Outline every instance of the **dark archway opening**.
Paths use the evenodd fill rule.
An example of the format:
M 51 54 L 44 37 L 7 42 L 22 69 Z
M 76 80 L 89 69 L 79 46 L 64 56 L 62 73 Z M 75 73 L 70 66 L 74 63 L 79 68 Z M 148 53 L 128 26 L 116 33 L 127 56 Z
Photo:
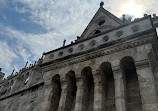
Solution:
M 134 61 L 132 57 L 125 57 L 121 60 L 120 65 L 121 63 L 121 68 L 123 73 L 124 79 L 125 88 L 125 92 L 126 110 L 129 111 L 142 111 L 142 105 L 140 91 L 139 83 L 136 71 L 136 69 Z
M 68 74 L 66 76 L 67 87 L 67 91 L 66 102 L 64 111 L 73 111 L 75 106 L 76 93 L 77 89 L 76 85 L 75 72 L 73 71 L 72 71 L 68 72 Z
M 53 90 L 52 91 L 53 95 L 52 93 L 51 106 L 50 111 L 57 111 L 57 109 L 59 105 L 60 98 L 61 94 L 61 89 L 60 76 L 59 75 L 55 75 L 52 79 L 52 84 Z
M 116 111 L 115 104 L 115 87 L 113 74 L 111 66 L 111 64 L 107 62 L 103 63 L 102 63 L 99 68 L 99 70 L 101 75 L 102 91 L 102 111 Z
M 82 111 L 93 111 L 93 107 L 94 97 L 94 80 L 92 74 L 92 69 L 89 67 L 87 67 L 83 69 L 81 73 L 83 82 L 83 90 L 82 105 Z

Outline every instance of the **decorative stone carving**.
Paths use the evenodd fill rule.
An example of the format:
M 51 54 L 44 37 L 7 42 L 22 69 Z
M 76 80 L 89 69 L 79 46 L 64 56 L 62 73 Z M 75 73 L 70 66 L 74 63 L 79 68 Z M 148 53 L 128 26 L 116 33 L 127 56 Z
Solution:
M 49 57 L 49 59 L 53 59 L 54 58 L 54 54 L 51 54 Z
M 74 52 L 73 51 L 73 48 L 71 48 L 67 51 L 70 53 Z
M 96 43 L 96 42 L 97 41 L 93 40 L 88 44 L 93 47 Z
M 52 67 L 50 68 L 48 67 L 44 69 L 46 71 L 52 69 L 50 70 L 56 69 L 67 66 L 68 65 L 76 64 L 77 63 L 92 59 L 103 56 L 117 52 L 125 49 L 132 48 L 137 46 L 142 45 L 146 43 L 150 43 L 153 38 L 146 36 L 147 37 L 143 37 L 143 39 L 140 38 L 136 40 L 124 43 L 122 43 L 122 44 L 118 46 L 112 47 L 109 49 L 102 50 L 94 52 L 90 54 L 85 57 L 86 56 L 81 56 L 75 59 L 75 58 L 70 61 L 63 61 L 58 63 L 54 63 Z
M 107 42 L 109 40 L 109 36 L 104 36 L 102 39 L 103 42 Z
M 103 16 L 99 18 L 98 18 L 95 23 L 100 26 L 101 25 L 102 25 L 106 22 L 106 18 L 107 17 Z
M 63 51 L 61 51 L 61 53 L 60 51 L 58 55 L 61 56 L 63 55 Z
M 134 32 L 137 32 L 139 30 L 140 26 L 139 25 L 136 25 L 132 26 L 131 30 Z
M 82 45 L 79 45 L 78 50 L 79 48 L 79 51 L 83 49 L 84 48 L 84 44 L 80 44 Z
M 122 36 L 124 32 L 122 31 L 118 31 L 118 33 L 117 31 L 115 35 L 118 37 L 121 37 Z

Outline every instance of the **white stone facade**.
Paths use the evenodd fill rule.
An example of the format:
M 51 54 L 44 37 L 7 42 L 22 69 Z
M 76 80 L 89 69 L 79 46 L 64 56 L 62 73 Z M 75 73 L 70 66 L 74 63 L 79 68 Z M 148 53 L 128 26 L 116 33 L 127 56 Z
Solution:
M 1 80 L 0 89 L 0 110 L 3 111 L 158 111 L 158 67 L 157 62 L 158 58 L 156 25 L 157 21 L 156 17 L 146 16 L 133 22 L 129 21 L 122 21 L 104 9 L 101 4 L 101 6 L 83 33 L 74 43 L 43 54 L 42 58 L 34 65 L 30 66 L 30 68 L 23 68 L 17 75 L 13 75 L 7 78 L 7 80 Z M 6 106 L 7 102 L 9 106 Z M 14 100 L 18 99 L 17 102 Z

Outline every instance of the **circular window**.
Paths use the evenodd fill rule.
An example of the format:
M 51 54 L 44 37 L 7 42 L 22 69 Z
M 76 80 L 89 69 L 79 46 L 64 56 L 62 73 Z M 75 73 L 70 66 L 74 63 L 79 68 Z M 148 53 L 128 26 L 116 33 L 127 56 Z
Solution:
M 55 54 L 51 54 L 49 57 L 49 59 L 53 59 L 54 55 Z
M 61 56 L 63 55 L 63 51 L 61 51 L 61 53 L 60 51 L 58 55 Z
M 90 46 L 94 46 L 96 43 L 95 39 L 94 41 L 93 39 L 89 44 Z
M 107 42 L 109 40 L 109 36 L 104 36 L 102 39 L 103 42 Z
M 99 30 L 95 30 L 95 34 L 98 34 L 102 32 Z
M 73 51 L 73 48 L 71 48 L 67 51 L 70 53 L 74 52 Z
M 123 31 L 119 31 L 117 32 L 116 33 L 117 38 L 118 37 L 122 36 L 124 32 Z
M 79 45 L 78 49 L 81 50 L 84 48 L 84 44 L 80 44 L 82 45 Z
M 133 32 L 137 32 L 138 31 L 140 26 L 136 25 L 134 27 L 133 25 L 131 29 Z
M 101 22 L 100 20 L 98 24 L 99 26 L 104 24 L 105 22 L 105 20 L 101 20 Z

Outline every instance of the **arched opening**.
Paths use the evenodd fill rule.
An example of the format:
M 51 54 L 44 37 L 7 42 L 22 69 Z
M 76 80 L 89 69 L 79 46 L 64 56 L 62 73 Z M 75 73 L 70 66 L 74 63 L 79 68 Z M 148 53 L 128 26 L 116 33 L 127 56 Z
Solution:
M 120 62 L 121 68 L 123 73 L 124 79 L 125 88 L 125 92 L 126 110 L 129 111 L 142 111 L 142 105 L 140 93 L 140 89 L 137 75 L 136 70 L 135 64 L 133 58 L 131 57 L 124 57 Z
M 100 26 L 104 24 L 105 22 L 105 20 L 100 20 L 102 21 L 99 21 L 98 25 Z
M 53 95 L 52 93 L 51 106 L 50 111 L 57 111 L 58 106 L 59 104 L 61 93 L 61 89 L 60 76 L 59 75 L 55 75 L 52 79 L 52 84 L 53 88 L 52 91 Z
M 30 79 L 29 75 L 29 71 L 26 75 L 23 75 L 24 83 L 24 85 L 28 85 L 26 84 L 28 83 Z
M 92 69 L 89 67 L 87 67 L 83 69 L 81 73 L 82 78 L 83 82 L 83 90 L 82 103 L 83 107 L 82 105 L 82 111 L 93 111 L 93 107 L 94 97 L 94 80 L 92 74 Z
M 96 34 L 98 34 L 102 32 L 100 30 L 96 30 L 95 33 Z
M 66 77 L 67 87 L 67 91 L 66 102 L 64 111 L 73 111 L 75 106 L 75 101 L 77 88 L 76 85 L 75 72 L 73 71 L 71 71 L 67 73 Z
M 102 91 L 102 111 L 116 111 L 115 104 L 115 87 L 113 74 L 111 66 L 111 64 L 107 62 L 105 62 L 101 64 L 99 68 L 99 71 L 101 75 Z

